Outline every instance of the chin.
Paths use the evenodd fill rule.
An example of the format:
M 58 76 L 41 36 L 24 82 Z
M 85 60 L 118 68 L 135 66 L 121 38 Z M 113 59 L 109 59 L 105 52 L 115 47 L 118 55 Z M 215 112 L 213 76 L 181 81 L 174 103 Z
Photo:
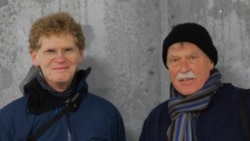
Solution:
M 196 92 L 198 91 L 194 90 L 187 89 L 185 90 L 181 90 L 179 91 L 177 90 L 180 94 L 184 96 L 188 96 L 192 95 Z
M 193 95 L 193 93 L 181 93 L 181 95 L 185 97 L 188 96 Z
M 69 82 L 70 79 L 61 78 L 58 78 L 54 79 L 54 82 L 57 83 L 65 83 Z

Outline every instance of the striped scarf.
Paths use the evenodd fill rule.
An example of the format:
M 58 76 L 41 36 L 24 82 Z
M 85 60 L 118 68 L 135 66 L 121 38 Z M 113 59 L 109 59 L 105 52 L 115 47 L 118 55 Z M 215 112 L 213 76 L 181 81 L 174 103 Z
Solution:
M 196 132 L 195 125 L 196 119 L 199 114 L 200 111 L 205 109 L 208 106 L 210 99 L 215 92 L 221 85 L 221 75 L 218 70 L 215 69 L 201 90 L 187 97 L 182 97 L 178 92 L 174 90 L 173 86 L 171 86 L 170 91 L 171 97 L 169 101 L 168 107 L 172 122 L 168 129 L 167 133 L 168 139 L 170 141 L 197 141 L 196 136 Z

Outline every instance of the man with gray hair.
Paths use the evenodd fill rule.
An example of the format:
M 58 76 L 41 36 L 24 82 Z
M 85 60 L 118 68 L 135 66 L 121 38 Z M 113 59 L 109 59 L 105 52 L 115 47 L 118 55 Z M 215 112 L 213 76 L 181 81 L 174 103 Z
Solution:
M 165 39 L 163 45 L 162 58 L 164 64 L 168 70 L 171 81 L 170 92 L 170 98 L 153 109 L 144 122 L 143 128 L 140 137 L 140 141 L 250 141 L 249 135 L 250 131 L 249 127 L 250 117 L 250 92 L 244 89 L 236 87 L 229 83 L 221 83 L 221 75 L 218 69 L 215 68 L 218 58 L 217 51 L 207 30 L 201 25 L 194 23 L 183 23 L 175 26 Z

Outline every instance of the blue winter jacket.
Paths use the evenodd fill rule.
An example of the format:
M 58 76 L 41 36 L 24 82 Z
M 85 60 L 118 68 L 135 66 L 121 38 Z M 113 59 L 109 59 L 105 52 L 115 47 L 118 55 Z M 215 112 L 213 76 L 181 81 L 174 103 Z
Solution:
M 216 94 L 212 98 L 208 107 L 200 113 L 198 118 L 196 122 L 196 133 L 198 141 L 246 141 L 243 130 L 242 123 L 240 116 L 239 95 L 242 89 L 237 88 L 230 84 L 224 84 L 224 86 L 218 90 Z M 167 130 L 171 123 L 170 116 L 168 110 L 168 101 L 166 101 L 154 108 L 144 122 L 143 128 L 140 137 L 140 141 L 168 141 L 167 136 Z M 248 113 L 248 117 L 247 119 L 250 123 L 250 93 L 245 100 L 247 104 Z
M 87 91 L 88 86 L 85 80 L 89 72 L 85 72 L 78 83 L 77 89 L 84 90 L 84 95 L 77 110 L 73 111 L 68 114 L 64 116 L 45 132 L 37 141 L 125 141 L 125 133 L 123 121 L 121 116 L 117 109 L 109 102 L 104 99 L 89 93 Z M 45 97 L 33 98 L 33 104 L 32 99 L 31 91 L 27 88 L 25 95 L 9 104 L 0 110 L 0 141 L 26 141 L 28 136 L 35 132 L 37 129 L 43 125 L 55 115 L 63 109 L 65 105 L 59 103 L 57 98 L 50 98 L 50 100 L 47 100 L 49 96 Z M 56 101 L 54 105 L 52 104 L 54 99 Z M 41 91 L 39 87 L 35 89 L 37 90 Z M 46 108 L 46 104 L 51 106 Z

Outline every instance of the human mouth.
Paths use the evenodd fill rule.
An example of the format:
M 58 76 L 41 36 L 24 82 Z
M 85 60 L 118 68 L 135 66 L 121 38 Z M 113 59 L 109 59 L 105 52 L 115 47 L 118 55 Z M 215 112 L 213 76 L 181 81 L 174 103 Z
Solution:
M 64 70 L 65 70 L 69 67 L 56 67 L 52 69 L 55 70 L 59 70 L 57 71 Z
M 195 79 L 193 78 L 184 78 L 182 79 L 178 80 L 180 81 L 187 81 Z

